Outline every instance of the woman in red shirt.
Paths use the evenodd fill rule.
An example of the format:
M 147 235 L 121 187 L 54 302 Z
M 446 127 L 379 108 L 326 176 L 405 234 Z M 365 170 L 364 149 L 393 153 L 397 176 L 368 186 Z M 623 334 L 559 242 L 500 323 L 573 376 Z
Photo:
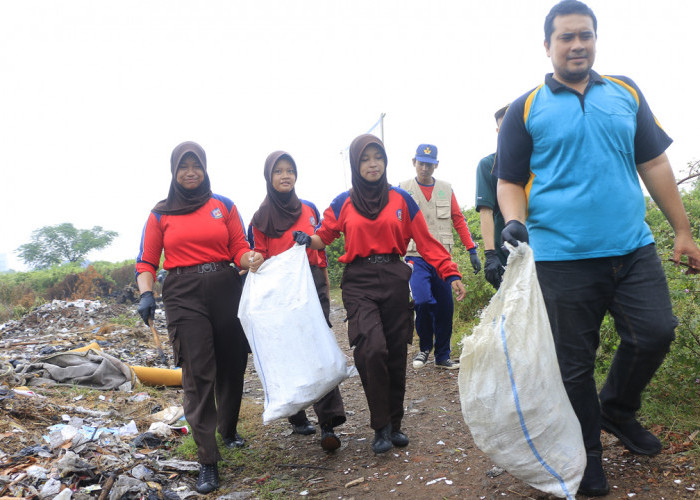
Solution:
M 386 453 L 394 446 L 402 447 L 409 445 L 409 439 L 401 429 L 405 389 L 407 346 L 413 338 L 413 312 L 409 296 L 410 267 L 400 258 L 405 254 L 409 240 L 413 238 L 422 257 L 436 268 L 439 275 L 449 283 L 460 301 L 465 297 L 465 290 L 457 267 L 444 247 L 430 233 L 422 213 L 409 194 L 388 184 L 386 176 L 387 157 L 382 140 L 372 135 L 366 134 L 356 138 L 351 144 L 349 152 L 352 176 L 352 189 L 336 197 L 325 212 L 321 225 L 313 236 L 299 232 L 295 234 L 295 240 L 314 249 L 323 249 L 343 233 L 345 237 L 345 252 L 338 260 L 346 264 L 341 284 L 343 300 L 348 316 L 348 334 L 350 345 L 354 347 L 354 360 L 362 381 L 370 412 L 370 426 L 376 433 L 371 447 L 375 453 Z
M 154 317 L 155 306 L 152 290 L 162 253 L 166 256 L 162 267 L 169 271 L 162 288 L 169 336 L 176 365 L 182 368 L 183 403 L 185 416 L 192 429 L 201 467 L 196 486 L 197 493 L 209 493 L 219 487 L 217 463 L 221 459 L 216 440 L 217 426 L 226 447 L 242 447 L 245 443 L 236 430 L 241 403 L 244 373 L 250 351 L 237 314 L 242 288 L 241 278 L 232 263 L 244 268 L 249 268 L 250 248 L 245 236 L 242 220 L 232 200 L 211 192 L 204 149 L 194 142 L 185 142 L 174 148 L 171 157 L 171 181 L 168 196 L 152 209 L 144 228 L 136 265 L 137 281 L 141 295 L 138 311 L 146 325 Z
M 298 199 L 294 189 L 297 177 L 297 168 L 292 156 L 283 151 L 275 151 L 268 156 L 265 163 L 264 172 L 268 194 L 251 220 L 252 242 L 256 256 L 249 269 L 255 273 L 264 260 L 279 254 L 295 245 L 293 234 L 296 230 L 312 233 L 318 223 L 319 215 L 318 211 L 313 203 Z M 346 418 L 342 399 L 338 386 L 313 405 L 321 430 L 321 447 L 328 452 L 340 448 L 341 442 L 332 429 L 345 422 Z M 307 247 L 307 253 L 312 274 L 327 323 L 331 326 L 329 316 L 330 311 L 329 292 L 325 271 L 326 265 L 324 252 L 321 256 L 318 251 Z M 295 433 L 306 435 L 316 433 L 315 429 L 306 416 L 304 409 L 288 419 Z M 258 252 L 263 258 L 257 257 Z

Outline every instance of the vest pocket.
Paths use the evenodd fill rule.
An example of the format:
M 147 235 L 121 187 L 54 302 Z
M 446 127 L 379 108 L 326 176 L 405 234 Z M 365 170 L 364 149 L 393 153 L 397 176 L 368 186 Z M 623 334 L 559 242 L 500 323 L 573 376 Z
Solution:
M 451 217 L 451 200 L 436 200 L 435 205 L 436 203 L 436 215 L 438 219 L 446 219 Z

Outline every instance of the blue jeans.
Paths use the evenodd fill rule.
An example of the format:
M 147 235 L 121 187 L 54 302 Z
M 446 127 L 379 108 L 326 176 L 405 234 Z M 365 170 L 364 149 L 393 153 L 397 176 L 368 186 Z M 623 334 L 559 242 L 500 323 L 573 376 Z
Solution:
M 677 320 L 673 313 L 666 279 L 653 243 L 622 256 L 570 261 L 536 262 L 538 279 L 546 305 L 564 385 L 574 410 L 581 424 L 585 446 L 589 455 L 603 452 L 600 438 L 601 412 L 614 421 L 625 421 L 633 418 L 641 405 L 641 394 L 662 362 L 673 340 Z M 596 351 L 599 345 L 599 331 L 606 312 L 610 312 L 620 338 L 620 342 L 604 385 L 598 396 L 594 379 L 594 370 Z
M 420 257 L 408 257 L 413 264 L 413 270 L 410 280 L 411 291 L 415 302 L 415 309 L 416 315 L 415 326 L 419 339 L 420 351 L 429 351 L 433 349 L 436 362 L 444 361 L 450 358 L 451 350 L 450 344 L 452 332 L 452 322 L 454 309 L 451 285 L 438 276 L 436 269 Z

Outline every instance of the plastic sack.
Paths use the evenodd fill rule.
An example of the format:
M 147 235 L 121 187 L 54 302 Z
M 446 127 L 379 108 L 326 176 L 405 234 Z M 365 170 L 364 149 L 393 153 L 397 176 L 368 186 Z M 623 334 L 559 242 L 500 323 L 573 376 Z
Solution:
M 320 399 L 351 374 L 352 368 L 347 366 L 346 358 L 338 346 L 333 333 L 327 324 L 320 304 L 309 265 L 305 247 L 295 244 L 292 248 L 265 261 L 256 273 L 247 273 L 239 307 L 239 317 L 253 354 L 255 368 L 261 381 L 265 394 L 263 423 L 267 424 L 276 419 L 291 416 Z
M 474 328 L 472 335 L 464 338 L 458 380 L 462 412 L 476 445 L 498 465 L 515 477 L 544 492 L 560 497 L 573 498 L 579 486 L 587 461 L 580 425 L 567 396 L 561 377 L 546 308 L 538 282 L 532 250 L 527 244 L 521 243 L 516 247 L 508 246 L 510 253 L 502 284 L 483 313 L 479 325 Z

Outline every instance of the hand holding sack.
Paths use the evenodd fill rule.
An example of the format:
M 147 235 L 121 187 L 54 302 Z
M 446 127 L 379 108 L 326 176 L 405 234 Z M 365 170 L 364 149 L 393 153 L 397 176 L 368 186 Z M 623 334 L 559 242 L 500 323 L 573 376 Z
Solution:
M 526 226 L 517 220 L 513 219 L 513 220 L 508 221 L 501 233 L 502 241 L 508 243 L 514 247 L 517 247 L 519 242 L 529 243 L 529 235 Z
M 295 231 L 292 233 L 294 241 L 300 245 L 305 246 L 307 247 L 311 245 L 311 237 L 307 234 L 302 231 Z

